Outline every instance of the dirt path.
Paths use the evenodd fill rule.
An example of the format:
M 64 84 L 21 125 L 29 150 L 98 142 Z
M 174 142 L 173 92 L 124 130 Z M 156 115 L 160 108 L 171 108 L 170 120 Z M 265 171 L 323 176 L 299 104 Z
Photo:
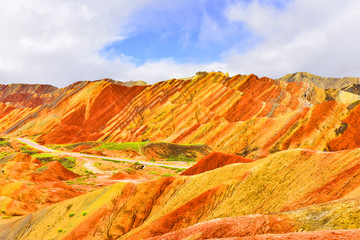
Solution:
M 81 158 L 84 162 L 84 168 L 88 169 L 87 170 L 92 172 L 96 174 L 104 174 L 108 172 L 105 172 L 97 168 L 93 165 L 96 162 L 85 158 Z
M 28 139 L 22 138 L 15 138 L 19 141 L 44 152 L 50 152 L 56 154 L 61 154 L 74 157 L 96 158 L 101 160 L 104 159 L 112 160 L 121 162 L 125 162 L 134 163 L 138 162 L 144 165 L 154 166 L 165 167 L 177 168 L 186 169 L 191 167 L 191 165 L 187 166 L 182 164 L 173 164 L 158 163 L 142 161 L 134 160 L 119 158 L 109 157 L 105 156 L 101 156 L 85 154 L 71 152 L 57 151 L 38 144 Z M 90 165 L 93 167 L 92 164 L 91 164 L 87 165 L 90 167 Z M 102 171 L 97 168 L 95 168 L 99 171 Z

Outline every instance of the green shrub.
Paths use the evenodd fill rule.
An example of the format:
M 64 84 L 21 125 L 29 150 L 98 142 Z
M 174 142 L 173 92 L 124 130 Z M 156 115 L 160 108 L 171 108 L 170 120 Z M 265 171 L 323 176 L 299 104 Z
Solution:
M 169 174 L 164 174 L 161 176 L 166 177 L 171 177 L 173 175 Z
M 116 150 L 122 150 L 129 149 L 137 151 L 139 151 L 139 148 L 141 148 L 150 142 L 127 142 L 125 143 L 105 143 L 102 145 L 98 147 L 94 148 L 95 149 L 99 149 Z
M 48 153 L 43 153 L 39 154 L 34 154 L 33 156 L 43 163 L 45 163 L 53 161 L 59 161 L 65 168 L 70 169 L 74 168 L 76 165 L 76 158 L 74 157 L 60 157 L 54 154 Z
M 35 172 L 38 173 L 42 172 L 47 170 L 49 168 L 46 166 L 41 166 L 41 167 L 36 169 Z

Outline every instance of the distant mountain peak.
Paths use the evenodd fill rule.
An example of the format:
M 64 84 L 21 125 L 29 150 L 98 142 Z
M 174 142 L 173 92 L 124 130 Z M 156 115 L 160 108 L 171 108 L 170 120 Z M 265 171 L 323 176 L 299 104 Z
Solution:
M 360 78 L 350 77 L 337 78 L 327 77 L 323 77 L 315 75 L 310 73 L 304 72 L 298 72 L 296 73 L 288 74 L 278 79 L 277 80 L 289 82 L 305 82 L 312 83 L 316 86 L 323 89 L 341 89 L 353 84 L 359 84 L 360 82 Z

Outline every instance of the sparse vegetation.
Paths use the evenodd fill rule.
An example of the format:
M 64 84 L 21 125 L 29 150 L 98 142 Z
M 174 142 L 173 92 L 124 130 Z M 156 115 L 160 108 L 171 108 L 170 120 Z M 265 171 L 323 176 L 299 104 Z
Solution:
M 163 174 L 162 177 L 170 177 L 174 175 L 168 174 Z
M 48 145 L 48 147 L 57 150 L 63 148 L 69 151 L 70 151 L 76 148 L 76 147 L 88 145 L 94 147 L 95 147 L 101 144 L 101 143 L 93 141 L 94 142 L 81 142 L 70 144 L 54 144 Z
M 161 166 L 159 167 L 164 168 L 174 170 L 178 172 L 178 171 L 182 171 L 185 169 L 181 168 L 169 167 L 165 166 Z
M 94 167 L 99 168 L 101 167 L 102 163 L 98 162 L 94 162 L 93 165 Z
M 70 212 L 69 217 L 73 217 L 75 214 L 76 213 L 71 213 Z
M 86 169 L 85 171 L 85 175 L 94 175 L 94 172 L 91 171 Z
M 87 214 L 87 212 L 82 212 L 82 216 L 86 216 Z
M 344 133 L 348 127 L 348 124 L 344 122 L 342 122 L 340 127 L 334 130 L 334 131 L 336 135 L 337 136 Z
M 157 143 L 150 143 L 142 148 L 142 154 L 148 159 L 156 160 L 173 161 L 177 161 L 192 162 L 207 155 L 212 152 L 211 148 L 206 145 L 200 144 L 176 144 L 170 143 L 161 142 Z
M 0 147 L 6 146 L 11 147 L 11 145 L 9 141 L 5 140 L 2 138 L 0 140 L 1 140 L 0 143 Z
M 76 164 L 76 158 L 72 157 L 60 157 L 54 154 L 48 153 L 41 153 L 39 154 L 32 155 L 39 160 L 43 163 L 51 162 L 52 161 L 59 161 L 65 168 L 70 169 L 70 170 L 74 168 Z
M 150 142 L 128 142 L 126 143 L 105 143 L 100 146 L 93 148 L 95 149 L 99 149 L 116 150 L 124 150 L 129 149 L 137 151 L 141 148 L 148 144 Z
M 192 162 L 196 161 L 196 159 L 187 157 L 180 155 L 176 156 L 172 156 L 169 158 L 165 160 L 168 161 L 177 161 L 188 162 Z
M 95 183 L 93 181 L 89 181 L 89 179 L 85 176 L 81 176 L 83 177 L 79 177 L 73 180 L 68 180 L 66 183 L 66 184 L 71 185 L 89 185 L 94 186 Z
M 20 148 L 20 152 L 32 155 L 37 154 L 40 152 L 36 149 L 28 145 L 21 143 L 23 145 Z
M 36 169 L 35 172 L 38 173 L 42 172 L 47 170 L 49 168 L 46 166 L 41 166 L 41 167 Z

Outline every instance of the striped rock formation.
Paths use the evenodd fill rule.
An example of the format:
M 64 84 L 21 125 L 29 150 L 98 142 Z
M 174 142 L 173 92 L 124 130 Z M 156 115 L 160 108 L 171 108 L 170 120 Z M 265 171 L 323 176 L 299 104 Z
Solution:
M 150 85 L 134 86 L 128 87 L 111 80 L 103 80 L 92 82 L 79 82 L 65 88 L 39 94 L 43 104 L 33 108 L 23 103 L 21 108 L 14 102 L 1 103 L 0 130 L 9 136 L 27 136 L 41 143 L 70 143 L 94 140 L 113 142 L 158 141 L 177 143 L 202 143 L 208 145 L 215 151 L 230 153 L 257 159 L 281 150 L 299 148 L 327 151 L 350 149 L 360 146 L 357 118 L 360 96 L 356 94 L 337 89 L 322 89 L 309 82 L 290 82 L 261 78 L 254 75 L 237 75 L 233 77 L 218 72 L 206 73 L 201 72 L 189 79 L 175 79 Z

